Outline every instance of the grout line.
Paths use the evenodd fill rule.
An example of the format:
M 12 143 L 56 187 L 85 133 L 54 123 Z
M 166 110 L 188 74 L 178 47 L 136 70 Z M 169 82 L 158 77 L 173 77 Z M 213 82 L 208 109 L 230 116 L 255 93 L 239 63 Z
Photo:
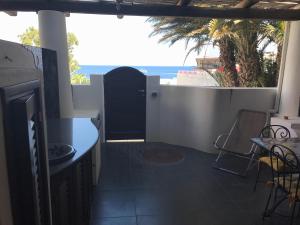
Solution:
M 136 225 L 138 225 L 137 214 L 137 196 L 135 190 L 134 192 L 134 201 L 135 215 Z

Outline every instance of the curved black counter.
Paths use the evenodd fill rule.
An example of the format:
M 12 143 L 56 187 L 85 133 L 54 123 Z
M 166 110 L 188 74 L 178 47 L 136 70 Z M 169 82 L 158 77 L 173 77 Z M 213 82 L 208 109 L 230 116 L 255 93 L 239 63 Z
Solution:
M 84 155 L 92 149 L 96 144 L 99 137 L 99 134 L 96 128 L 89 118 L 70 118 L 66 119 L 49 119 L 47 122 L 47 129 L 48 143 L 57 143 L 68 144 L 74 147 L 76 151 L 75 155 L 71 159 L 54 165 L 50 165 L 50 175 L 53 175 L 63 170 L 76 162 Z

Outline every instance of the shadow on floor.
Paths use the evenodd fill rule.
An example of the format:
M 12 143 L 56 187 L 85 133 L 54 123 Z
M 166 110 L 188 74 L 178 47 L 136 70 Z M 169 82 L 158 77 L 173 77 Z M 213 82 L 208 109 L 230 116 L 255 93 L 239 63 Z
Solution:
M 91 219 L 91 225 L 284 225 L 288 224 L 288 220 L 282 217 L 274 216 L 263 221 L 261 217 L 269 190 L 265 185 L 259 184 L 256 192 L 253 192 L 253 187 L 255 175 L 255 170 L 251 172 L 247 178 L 242 178 L 213 169 L 211 165 L 216 156 L 187 148 L 159 143 L 105 143 L 102 149 L 102 166 L 100 184 L 95 189 Z M 184 159 L 173 163 L 162 164 L 145 161 L 142 153 L 148 148 L 165 148 L 183 152 Z

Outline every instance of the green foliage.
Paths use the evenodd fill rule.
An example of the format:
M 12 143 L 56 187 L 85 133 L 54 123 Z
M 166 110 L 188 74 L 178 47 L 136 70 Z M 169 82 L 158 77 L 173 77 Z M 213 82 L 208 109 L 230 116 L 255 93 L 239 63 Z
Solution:
M 220 47 L 220 60 L 225 71 L 215 75 L 220 85 L 228 86 L 231 84 L 250 87 L 255 86 L 268 86 L 277 79 L 279 69 L 271 68 L 279 65 L 282 44 L 283 40 L 285 23 L 282 21 L 258 20 L 213 19 L 191 18 L 155 17 L 153 17 L 147 20 L 153 25 L 153 31 L 150 36 L 161 35 L 159 42 L 169 42 L 171 47 L 176 41 L 184 40 L 188 44 L 191 40 L 195 44 L 189 49 L 188 54 L 192 51 L 200 52 L 204 46 L 211 43 Z M 278 50 L 277 63 L 270 64 L 269 62 L 265 63 L 263 57 L 266 47 L 272 42 L 277 44 Z M 240 70 L 237 75 L 235 69 L 235 64 L 240 65 Z M 224 44 L 230 43 L 230 40 L 233 44 L 232 49 Z M 270 76 L 275 76 L 272 82 Z
M 286 23 L 283 21 L 271 21 L 268 23 L 263 24 L 262 28 L 265 35 L 269 37 L 269 39 L 279 45 L 282 45 L 283 43 L 285 29 Z
M 35 28 L 31 26 L 25 30 L 25 32 L 19 35 L 18 36 L 22 44 L 34 46 L 40 47 L 40 42 L 39 31 Z
M 76 74 L 76 71 L 80 69 L 78 62 L 74 57 L 74 53 L 73 52 L 75 47 L 79 45 L 79 41 L 74 33 L 68 32 L 70 33 L 67 33 L 68 55 L 69 59 L 69 65 L 71 76 Z M 40 47 L 40 41 L 39 32 L 36 28 L 31 26 L 25 30 L 25 32 L 17 36 L 22 44 Z
M 224 78 L 225 76 L 226 75 L 222 72 L 218 71 L 215 72 L 210 74 L 217 82 L 219 85 L 219 86 L 223 87 L 226 86 L 226 82 Z
M 71 76 L 71 84 L 80 85 L 89 85 L 90 83 L 90 79 L 89 79 L 83 74 L 75 74 Z
M 277 64 L 275 60 L 269 59 L 267 59 L 267 58 L 263 60 L 263 71 L 260 77 L 259 78 L 259 82 L 261 86 L 266 87 L 276 87 L 277 85 L 278 77 Z
M 73 50 L 74 52 L 74 47 L 79 45 L 79 42 L 77 38 L 74 33 L 70 33 L 70 32 L 67 34 L 68 48 L 69 63 L 70 71 L 71 75 L 75 75 L 76 71 L 80 69 L 78 62 L 74 57 Z

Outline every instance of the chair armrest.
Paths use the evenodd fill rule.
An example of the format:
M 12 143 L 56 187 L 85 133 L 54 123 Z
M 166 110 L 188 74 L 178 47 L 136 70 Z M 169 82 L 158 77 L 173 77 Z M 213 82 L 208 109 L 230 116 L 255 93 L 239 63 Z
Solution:
M 224 143 L 226 139 L 229 135 L 230 134 L 222 134 L 220 135 L 219 135 L 214 143 L 214 147 L 218 149 L 221 149 L 224 144 Z

